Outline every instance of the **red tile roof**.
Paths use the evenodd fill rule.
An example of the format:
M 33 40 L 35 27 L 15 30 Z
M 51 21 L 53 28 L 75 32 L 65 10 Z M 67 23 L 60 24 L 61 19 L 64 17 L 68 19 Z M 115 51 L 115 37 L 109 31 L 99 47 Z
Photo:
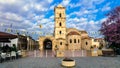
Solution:
M 67 34 L 69 35 L 80 35 L 78 32 L 72 31 Z
M 17 38 L 17 35 L 15 35 L 3 32 L 0 32 L 0 39 L 3 38 L 1 39 L 6 38 L 10 39 Z

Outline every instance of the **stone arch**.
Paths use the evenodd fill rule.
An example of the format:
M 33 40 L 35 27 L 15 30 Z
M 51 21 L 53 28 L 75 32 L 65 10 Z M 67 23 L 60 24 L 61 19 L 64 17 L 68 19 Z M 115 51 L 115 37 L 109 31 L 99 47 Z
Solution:
M 44 50 L 44 47 L 45 47 L 44 45 L 46 45 L 44 44 L 45 40 L 48 40 L 48 42 L 50 42 L 50 44 L 52 44 L 52 49 L 51 50 L 54 50 L 55 47 L 56 41 L 55 41 L 55 38 L 53 36 L 41 37 L 39 38 L 39 48 L 40 50 Z M 49 44 L 49 43 L 48 44 Z
M 43 42 L 43 49 L 46 50 L 52 50 L 52 41 L 49 39 L 45 39 Z

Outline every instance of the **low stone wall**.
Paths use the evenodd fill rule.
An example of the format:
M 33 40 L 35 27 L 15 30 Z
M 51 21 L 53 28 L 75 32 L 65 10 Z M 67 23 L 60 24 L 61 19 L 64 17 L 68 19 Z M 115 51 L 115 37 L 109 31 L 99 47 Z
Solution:
M 92 55 L 90 56 L 98 56 L 98 51 L 92 51 Z
M 27 57 L 27 50 L 23 50 L 21 51 L 22 53 L 22 57 Z
M 58 57 L 80 57 L 93 56 L 102 56 L 103 55 L 102 50 L 88 50 L 84 51 L 56 51 L 55 53 L 57 58 Z
M 94 51 L 95 50 L 90 50 L 88 51 L 87 52 L 87 56 L 99 56 L 103 55 L 102 50 L 98 50 Z
M 56 53 L 56 57 L 64 57 L 64 52 L 62 51 L 57 51 Z
M 103 55 L 102 50 L 98 50 L 97 53 L 98 51 L 98 56 L 102 56 Z
M 91 50 L 88 50 L 86 55 L 89 56 L 91 56 Z

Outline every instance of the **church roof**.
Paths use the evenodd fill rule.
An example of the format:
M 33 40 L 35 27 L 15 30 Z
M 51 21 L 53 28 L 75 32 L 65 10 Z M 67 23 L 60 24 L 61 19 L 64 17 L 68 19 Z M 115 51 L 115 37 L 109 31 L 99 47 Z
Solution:
M 78 32 L 72 31 L 67 34 L 69 35 L 80 35 Z
M 57 40 L 61 40 L 59 39 L 66 40 L 63 38 L 57 38 Z
M 82 30 L 79 32 L 84 33 L 88 33 L 86 31 Z
M 88 36 L 83 36 L 82 39 L 93 39 Z
M 67 30 L 71 30 L 70 29 L 74 30 L 78 30 L 79 32 L 83 32 L 88 33 L 84 30 L 80 30 L 75 28 L 67 28 Z

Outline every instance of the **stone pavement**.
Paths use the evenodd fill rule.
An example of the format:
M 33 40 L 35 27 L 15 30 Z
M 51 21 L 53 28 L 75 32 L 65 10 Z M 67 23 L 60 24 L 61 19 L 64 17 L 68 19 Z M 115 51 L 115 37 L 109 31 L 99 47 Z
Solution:
M 48 57 L 47 58 L 41 57 L 43 58 L 39 57 L 25 57 L 27 58 L 16 59 L 18 60 L 11 61 L 0 63 L 0 68 L 66 68 L 61 66 L 61 61 L 63 58 Z M 73 58 L 73 60 L 74 58 L 76 62 L 76 66 L 72 68 L 120 68 L 120 56 L 117 57 L 87 57 Z

